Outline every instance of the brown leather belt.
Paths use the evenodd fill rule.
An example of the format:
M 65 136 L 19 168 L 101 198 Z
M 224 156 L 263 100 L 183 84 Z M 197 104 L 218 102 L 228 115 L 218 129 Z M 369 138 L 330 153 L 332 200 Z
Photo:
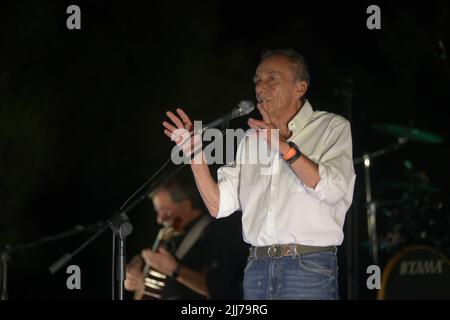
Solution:
M 268 257 L 273 258 L 280 258 L 284 256 L 299 256 L 312 253 L 321 252 L 332 252 L 336 254 L 337 250 L 336 246 L 316 247 L 318 246 L 308 246 L 296 244 L 286 244 L 284 245 L 280 245 L 260 246 L 256 247 L 254 246 L 250 247 L 250 257 L 255 259 Z

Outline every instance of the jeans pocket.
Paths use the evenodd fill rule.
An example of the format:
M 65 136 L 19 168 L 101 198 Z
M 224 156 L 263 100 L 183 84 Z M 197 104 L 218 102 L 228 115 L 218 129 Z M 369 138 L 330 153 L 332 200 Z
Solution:
M 253 264 L 255 260 L 254 258 L 248 258 L 247 261 L 247 263 L 244 269 L 244 273 L 248 271 L 251 267 Z
M 330 276 L 334 271 L 336 263 L 335 258 L 336 260 L 336 254 L 327 252 L 321 252 L 317 253 L 313 253 L 300 256 L 298 260 L 299 262 L 299 266 L 303 269 L 310 272 L 317 273 Z

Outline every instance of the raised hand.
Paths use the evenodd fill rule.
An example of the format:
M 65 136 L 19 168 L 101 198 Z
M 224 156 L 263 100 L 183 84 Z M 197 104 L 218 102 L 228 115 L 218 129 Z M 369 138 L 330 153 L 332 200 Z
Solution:
M 181 108 L 176 109 L 176 114 L 170 111 L 165 112 L 167 116 L 172 122 L 163 121 L 164 133 L 181 148 L 186 156 L 191 156 L 194 150 L 201 146 L 201 137 L 199 133 L 192 135 L 193 131 L 193 124 L 189 117 Z
M 274 123 L 272 119 L 266 110 L 258 103 L 257 107 L 261 114 L 264 120 L 257 120 L 249 117 L 248 123 L 249 127 L 255 130 L 257 134 L 263 137 L 267 142 L 270 147 L 275 149 L 278 151 L 281 144 L 286 143 L 288 136 L 286 135 L 282 135 L 277 127 L 276 123 Z M 272 140 L 275 139 L 275 141 Z

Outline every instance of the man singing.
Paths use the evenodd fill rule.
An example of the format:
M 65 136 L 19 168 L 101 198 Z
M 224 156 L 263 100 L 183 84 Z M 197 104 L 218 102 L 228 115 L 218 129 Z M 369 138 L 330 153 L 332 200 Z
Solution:
M 191 161 L 191 168 L 204 203 L 213 217 L 220 218 L 228 216 L 238 210 L 242 210 L 243 239 L 251 245 L 250 252 L 244 274 L 244 299 L 338 299 L 337 247 L 342 243 L 345 215 L 352 201 L 355 178 L 352 156 L 352 143 L 350 123 L 342 117 L 328 112 L 316 111 L 305 97 L 309 84 L 310 78 L 304 58 L 293 49 L 268 51 L 263 55 L 254 77 L 257 105 L 263 120 L 249 119 L 248 124 L 251 128 L 239 145 L 235 161 L 218 169 L 218 183 L 214 180 L 205 161 Z M 178 129 L 192 130 L 192 122 L 183 110 L 177 109 L 177 115 L 169 111 L 167 115 L 173 123 L 164 120 L 165 134 L 173 139 L 174 131 Z M 259 152 L 257 143 L 251 143 L 255 139 L 267 145 L 270 152 L 270 163 L 248 162 L 248 158 Z M 201 152 L 197 157 L 205 158 Z

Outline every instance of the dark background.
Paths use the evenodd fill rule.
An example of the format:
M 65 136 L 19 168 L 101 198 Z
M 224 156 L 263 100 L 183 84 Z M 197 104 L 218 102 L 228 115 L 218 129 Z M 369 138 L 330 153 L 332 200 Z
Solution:
M 273 48 L 294 48 L 303 54 L 310 67 L 312 82 L 308 95 L 314 108 L 341 114 L 352 122 L 355 158 L 395 142 L 395 137 L 374 131 L 370 126 L 375 123 L 391 123 L 423 129 L 448 139 L 449 75 L 448 53 L 450 22 L 449 3 L 444 1 L 394 2 L 375 1 L 354 3 L 311 1 L 288 1 L 240 3 L 204 1 L 198 2 L 122 2 L 114 4 L 108 1 L 2 1 L 0 5 L 0 244 L 18 245 L 67 230 L 78 224 L 86 225 L 109 217 L 133 191 L 157 170 L 169 156 L 172 145 L 164 135 L 161 124 L 166 110 L 181 106 L 195 119 L 209 121 L 226 112 L 242 99 L 255 98 L 252 79 L 262 51 Z M 93 298 L 110 299 L 110 255 L 111 233 L 107 232 L 72 261 L 82 269 L 82 291 L 67 291 L 65 269 L 53 276 L 47 270 L 48 266 L 64 253 L 72 250 L 86 238 L 85 234 L 12 254 L 9 271 L 9 293 L 11 299 L 32 298 L 81 299 Z M 385 188 L 383 182 L 409 181 L 403 162 L 409 159 L 418 171 L 424 173 L 439 192 L 436 196 L 448 203 L 448 143 L 436 144 L 410 142 L 400 150 L 374 160 L 372 172 L 374 199 L 397 199 L 404 191 Z M 361 165 L 356 165 L 357 179 L 354 205 L 349 214 L 355 226 L 352 234 L 346 227 L 346 241 L 341 250 L 341 297 L 373 299 L 375 294 L 365 289 L 365 268 L 369 264 L 364 206 L 364 183 Z M 153 240 L 157 229 L 151 204 L 145 201 L 130 214 L 135 230 L 128 243 L 128 252 L 131 256 Z M 366 7 L 376 3 L 381 7 L 382 30 L 368 30 Z M 81 7 L 81 30 L 68 30 L 66 9 L 72 3 Z M 354 287 L 349 291 L 345 248 L 353 247 L 352 257 L 359 258 L 353 270 Z M 415 219 L 414 212 L 400 212 L 387 208 L 407 219 Z M 245 128 L 245 120 L 235 120 L 231 126 Z M 386 252 L 384 264 L 393 252 Z M 441 251 L 449 248 L 443 243 Z

